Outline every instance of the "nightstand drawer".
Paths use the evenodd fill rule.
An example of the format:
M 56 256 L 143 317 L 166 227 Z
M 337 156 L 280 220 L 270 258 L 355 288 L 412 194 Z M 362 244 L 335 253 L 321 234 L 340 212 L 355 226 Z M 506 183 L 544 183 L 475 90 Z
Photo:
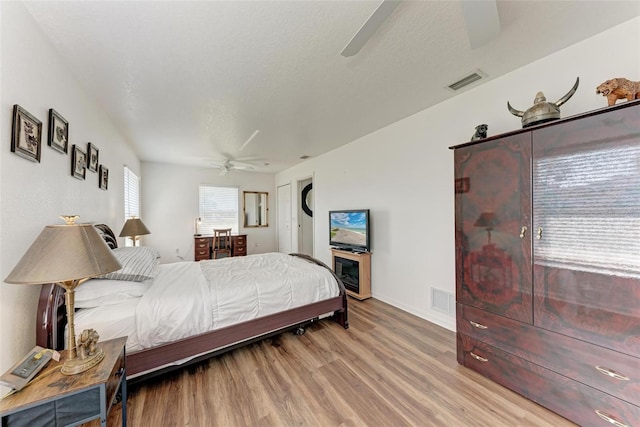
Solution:
M 240 235 L 242 236 L 235 236 L 232 238 L 235 245 L 242 246 L 246 245 L 246 236 L 244 235 Z
M 125 349 L 123 348 L 118 359 L 117 359 L 115 363 L 112 371 L 108 380 L 107 381 L 106 386 L 107 406 L 108 408 L 113 405 L 116 396 L 116 392 L 120 386 L 121 381 L 127 381 L 123 379 L 126 375 L 125 364 Z

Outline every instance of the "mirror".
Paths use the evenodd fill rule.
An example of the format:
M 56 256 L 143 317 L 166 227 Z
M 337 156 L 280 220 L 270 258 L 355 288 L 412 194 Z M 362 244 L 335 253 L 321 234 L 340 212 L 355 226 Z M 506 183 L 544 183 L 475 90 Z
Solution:
M 268 192 L 243 191 L 244 203 L 244 227 L 268 227 Z

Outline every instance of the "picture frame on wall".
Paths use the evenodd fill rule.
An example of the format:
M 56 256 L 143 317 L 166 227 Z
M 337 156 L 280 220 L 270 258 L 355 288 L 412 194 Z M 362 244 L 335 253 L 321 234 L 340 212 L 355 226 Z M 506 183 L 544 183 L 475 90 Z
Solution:
M 109 170 L 104 165 L 100 165 L 99 168 L 99 188 L 104 190 L 108 190 L 108 186 Z
M 74 144 L 72 149 L 71 172 L 72 176 L 78 179 L 84 180 L 86 177 L 86 173 L 87 155 L 79 146 Z
M 49 122 L 48 145 L 55 150 L 65 154 L 68 154 L 68 146 L 69 124 L 67 120 L 62 117 L 55 109 L 49 109 Z
M 13 110 L 13 119 L 11 145 L 11 151 L 22 157 L 34 162 L 40 162 L 41 154 L 41 146 L 42 122 L 17 104 L 15 104 Z
M 99 150 L 93 143 L 88 143 L 87 152 L 87 162 L 88 160 L 87 168 L 89 171 L 96 172 L 98 171 L 99 159 Z

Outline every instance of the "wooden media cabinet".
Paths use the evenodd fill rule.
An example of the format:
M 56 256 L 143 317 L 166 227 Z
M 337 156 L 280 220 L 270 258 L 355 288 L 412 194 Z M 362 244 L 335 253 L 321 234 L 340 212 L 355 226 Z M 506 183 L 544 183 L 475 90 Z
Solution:
M 359 300 L 363 300 L 371 297 L 371 278 L 370 265 L 371 252 L 351 252 L 332 248 L 332 267 L 337 276 L 341 279 L 345 286 L 347 294 Z

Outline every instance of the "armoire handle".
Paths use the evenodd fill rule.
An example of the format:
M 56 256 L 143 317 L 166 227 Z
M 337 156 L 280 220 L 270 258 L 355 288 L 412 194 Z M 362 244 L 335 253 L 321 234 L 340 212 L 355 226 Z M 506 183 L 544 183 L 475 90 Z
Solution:
M 519 235 L 522 240 L 525 236 L 527 231 L 527 227 L 526 226 L 522 226 L 521 230 L 520 235 Z

